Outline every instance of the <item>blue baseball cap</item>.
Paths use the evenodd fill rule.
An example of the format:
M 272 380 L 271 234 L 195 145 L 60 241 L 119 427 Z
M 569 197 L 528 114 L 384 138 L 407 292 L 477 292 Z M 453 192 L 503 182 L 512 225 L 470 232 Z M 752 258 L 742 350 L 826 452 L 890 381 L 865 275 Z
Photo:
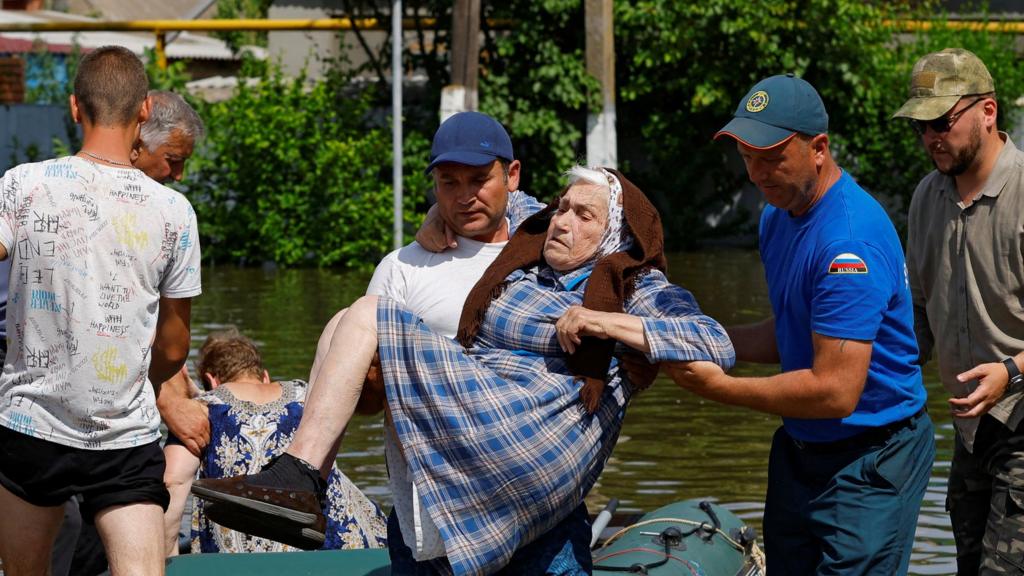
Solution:
M 714 140 L 724 136 L 731 137 L 749 147 L 761 149 L 773 148 L 799 133 L 814 136 L 828 132 L 828 115 L 819 94 L 812 85 L 790 73 L 769 77 L 757 83 L 740 102 L 731 121 L 715 135 Z
M 510 161 L 514 160 L 511 139 L 501 124 L 490 116 L 477 112 L 468 111 L 458 113 L 450 117 L 441 124 L 433 138 L 429 164 L 425 173 L 430 173 L 437 164 L 449 162 L 472 166 L 482 166 L 499 159 Z

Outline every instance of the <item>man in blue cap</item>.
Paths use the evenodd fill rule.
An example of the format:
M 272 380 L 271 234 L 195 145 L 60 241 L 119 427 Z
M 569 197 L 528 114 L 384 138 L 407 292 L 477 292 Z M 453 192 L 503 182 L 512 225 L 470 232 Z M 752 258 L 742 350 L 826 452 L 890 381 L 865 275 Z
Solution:
M 520 163 L 514 157 L 511 140 L 503 127 L 492 117 L 476 112 L 461 112 L 444 121 L 434 136 L 427 172 L 433 174 L 436 203 L 430 233 L 417 236 L 430 244 L 430 251 L 416 241 L 387 255 L 377 267 L 366 293 L 393 298 L 421 318 L 431 329 L 454 338 L 466 296 L 500 252 L 519 223 L 544 206 L 518 190 Z M 421 502 L 389 420 L 385 428 L 386 455 L 394 506 L 388 521 L 388 545 L 393 574 L 442 574 L 450 572 L 442 536 Z M 542 536 L 517 551 L 510 563 L 519 574 L 580 574 L 589 572 L 591 564 L 589 549 L 590 534 L 585 503 Z M 317 467 L 334 459 L 309 446 L 324 444 L 316 429 L 300 427 L 289 451 L 257 477 L 251 477 L 255 485 L 296 488 L 315 486 L 320 479 Z M 313 527 L 287 535 L 287 524 L 243 513 L 213 518 L 216 522 L 244 531 L 276 539 L 284 536 L 299 547 L 315 547 L 322 537 Z M 372 365 L 357 410 L 364 413 L 378 413 L 384 402 L 384 389 Z M 314 381 L 337 324 L 344 312 L 339 312 L 325 327 L 309 381 Z M 306 409 L 314 409 L 315 398 L 311 397 Z M 316 514 L 316 506 L 308 506 L 308 510 Z M 296 509 L 304 508 L 298 499 Z
M 518 190 L 521 166 L 514 158 L 512 143 L 505 129 L 493 117 L 477 112 L 463 112 L 454 115 L 441 124 L 434 137 L 427 172 L 433 175 L 436 203 L 428 218 L 427 233 L 417 234 L 417 241 L 387 255 L 377 267 L 366 294 L 391 297 L 421 317 L 430 328 L 449 337 L 455 336 L 465 300 L 469 292 L 501 251 L 520 222 L 544 206 Z M 439 531 L 420 499 L 389 419 L 385 432 L 386 455 L 394 506 L 388 520 L 388 540 L 393 572 L 401 574 L 429 574 L 446 572 L 445 546 Z M 384 402 L 383 382 L 369 380 L 361 402 L 372 409 Z M 318 359 L 323 357 L 330 345 L 329 339 L 340 316 L 336 316 L 325 329 L 318 347 Z M 539 557 L 544 538 L 539 546 L 533 545 L 530 556 Z M 567 530 L 563 527 L 552 531 L 553 535 Z M 575 514 L 566 524 L 579 519 Z
M 760 323 L 728 329 L 739 360 L 781 364 L 782 373 L 770 377 L 732 378 L 710 362 L 669 366 L 668 371 L 680 385 L 706 398 L 782 416 L 784 422 L 773 438 L 764 524 L 769 574 L 901 574 L 907 571 L 917 517 L 934 458 L 933 428 L 927 413 L 913 325 L 913 311 L 901 244 L 885 210 L 834 162 L 829 150 L 828 117 L 820 97 L 809 83 L 790 74 L 770 77 L 756 84 L 740 103 L 731 121 L 715 136 L 734 139 L 751 181 L 763 192 L 766 202 L 759 226 L 759 243 L 774 316 Z

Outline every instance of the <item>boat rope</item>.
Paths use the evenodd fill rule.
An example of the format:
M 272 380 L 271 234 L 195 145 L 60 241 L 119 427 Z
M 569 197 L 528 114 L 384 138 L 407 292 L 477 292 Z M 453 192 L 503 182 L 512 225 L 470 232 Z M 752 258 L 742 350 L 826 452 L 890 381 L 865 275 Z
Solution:
M 634 528 L 655 523 L 659 523 L 670 522 L 694 526 L 699 529 L 703 529 L 713 534 L 714 533 L 720 534 L 725 541 L 740 551 L 745 551 L 745 547 L 732 538 L 726 533 L 719 528 L 711 526 L 706 522 L 698 522 L 693 520 L 677 518 L 656 518 L 639 522 L 623 528 L 615 533 L 604 542 L 599 550 L 606 547 L 630 530 Z

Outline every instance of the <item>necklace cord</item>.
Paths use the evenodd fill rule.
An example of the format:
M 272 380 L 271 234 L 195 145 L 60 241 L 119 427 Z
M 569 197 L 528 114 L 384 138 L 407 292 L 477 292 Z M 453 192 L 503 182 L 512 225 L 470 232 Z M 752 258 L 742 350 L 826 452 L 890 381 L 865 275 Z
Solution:
M 95 154 L 84 149 L 79 151 L 80 152 L 94 159 L 117 166 L 121 166 L 131 168 L 135 167 L 129 162 L 124 162 L 112 160 Z

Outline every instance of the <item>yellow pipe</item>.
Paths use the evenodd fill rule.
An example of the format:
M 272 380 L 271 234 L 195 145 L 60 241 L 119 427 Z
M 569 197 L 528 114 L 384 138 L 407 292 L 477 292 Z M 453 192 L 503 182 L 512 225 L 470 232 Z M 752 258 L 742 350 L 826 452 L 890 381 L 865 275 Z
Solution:
M 356 19 L 336 18 L 332 19 L 232 19 L 112 21 L 13 23 L 0 24 L 0 32 L 89 31 L 235 31 L 244 30 L 261 31 L 284 30 L 387 30 L 391 24 L 373 18 Z M 1024 21 L 998 21 L 954 20 L 939 21 L 925 20 L 901 20 L 883 20 L 885 26 L 893 26 L 903 31 L 926 31 L 936 27 L 944 27 L 955 30 L 968 30 L 994 32 L 1024 33 Z M 493 29 L 510 29 L 514 21 L 506 19 L 488 19 L 487 24 Z M 417 29 L 417 21 L 413 19 L 403 19 L 403 30 Z M 436 25 L 436 18 L 423 18 L 418 21 L 419 26 L 432 27 Z
M 163 20 L 60 22 L 14 23 L 0 24 L 0 32 L 106 31 L 232 31 L 247 30 L 258 31 L 291 30 L 385 30 L 390 29 L 390 22 L 371 18 L 358 19 L 337 18 L 333 19 L 217 19 L 195 20 Z M 403 19 L 403 29 L 410 30 L 415 29 L 419 26 L 432 27 L 436 25 L 436 18 L 410 19 Z M 492 19 L 487 21 L 490 27 L 495 29 L 510 28 L 513 21 L 502 19 Z

